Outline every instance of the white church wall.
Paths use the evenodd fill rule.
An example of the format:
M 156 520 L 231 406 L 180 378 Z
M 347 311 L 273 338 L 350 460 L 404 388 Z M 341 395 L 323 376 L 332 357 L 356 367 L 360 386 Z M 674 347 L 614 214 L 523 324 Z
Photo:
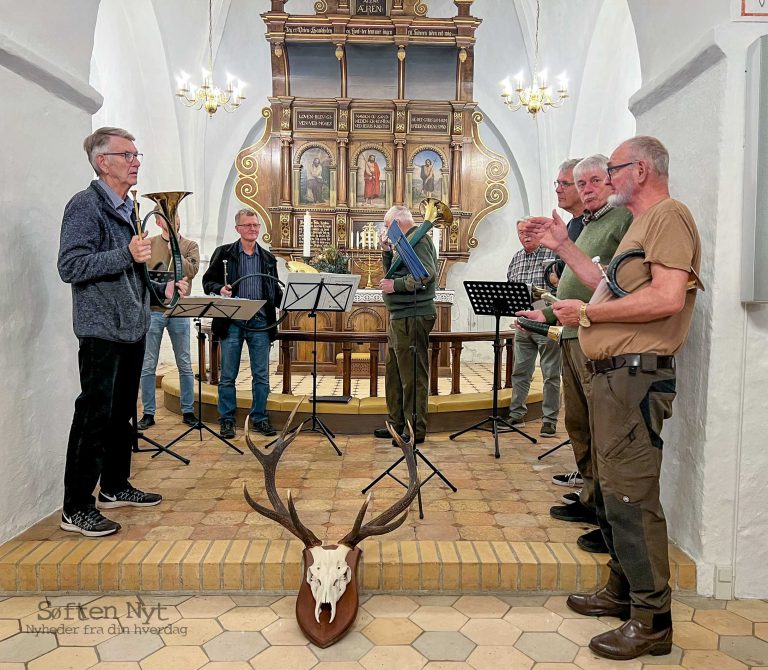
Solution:
M 724 597 L 765 597 L 768 593 L 768 516 L 761 496 L 768 463 L 762 432 L 768 401 L 761 390 L 765 376 L 764 354 L 768 333 L 764 306 L 740 304 L 741 221 L 743 213 L 745 61 L 746 47 L 761 34 L 768 33 L 768 25 L 728 24 L 714 27 L 686 52 L 673 51 L 676 58 L 632 99 L 632 108 L 638 118 L 638 132 L 658 135 L 671 151 L 671 191 L 692 209 L 702 237 L 704 281 L 708 292 L 699 295 L 691 335 L 681 354 L 676 414 L 664 431 L 666 441 L 662 494 L 672 537 L 697 563 L 699 592 Z M 639 39 L 640 52 L 659 49 L 658 38 L 646 43 Z
M 5 106 L 2 129 L 5 159 L 0 166 L 0 204 L 3 228 L 0 276 L 6 289 L 0 299 L 3 318 L 0 322 L 0 365 L 4 371 L 6 390 L 0 410 L 0 460 L 4 466 L 0 470 L 0 542 L 5 541 L 56 510 L 62 505 L 64 460 L 74 401 L 79 389 L 77 366 L 77 343 L 72 330 L 70 289 L 59 278 L 56 266 L 61 218 L 66 202 L 89 182 L 90 172 L 81 141 L 90 132 L 91 114 L 101 105 L 101 97 L 87 84 L 89 57 L 97 8 L 96 2 L 74 2 L 66 7 L 43 2 L 17 3 L 0 1 L 0 43 L 0 86 L 9 100 L 24 101 L 21 105 Z

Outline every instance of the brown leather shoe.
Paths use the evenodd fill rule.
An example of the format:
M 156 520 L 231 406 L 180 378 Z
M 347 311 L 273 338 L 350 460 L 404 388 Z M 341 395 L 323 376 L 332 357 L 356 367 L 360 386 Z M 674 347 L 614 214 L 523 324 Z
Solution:
M 630 660 L 646 654 L 657 656 L 669 654 L 672 648 L 673 631 L 671 625 L 658 630 L 635 619 L 630 619 L 617 629 L 596 636 L 590 641 L 589 648 L 597 655 L 614 660 Z
M 571 594 L 567 599 L 567 606 L 574 611 L 585 616 L 615 616 L 624 621 L 630 618 L 630 602 L 628 598 L 621 598 L 604 587 L 593 593 L 581 593 Z

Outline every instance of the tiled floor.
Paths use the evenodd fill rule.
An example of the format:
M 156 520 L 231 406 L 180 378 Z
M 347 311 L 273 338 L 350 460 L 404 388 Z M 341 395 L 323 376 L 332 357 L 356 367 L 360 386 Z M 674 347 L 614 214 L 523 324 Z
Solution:
M 594 656 L 586 646 L 592 636 L 620 624 L 616 618 L 585 618 L 567 609 L 564 596 L 401 596 L 379 595 L 365 598 L 352 631 L 338 644 L 322 650 L 306 642 L 294 619 L 295 596 L 171 596 L 59 596 L 47 602 L 38 597 L 12 597 L 0 601 L 0 670 L 198 670 L 279 670 L 328 669 L 405 670 L 425 668 L 439 670 L 470 668 L 477 670 L 595 670 L 620 668 L 624 670 L 748 670 L 768 667 L 768 601 L 724 601 L 679 597 L 673 602 L 674 644 L 672 653 L 661 657 L 646 656 L 631 662 L 611 662 Z
M 404 526 L 386 538 L 404 540 L 467 540 L 541 542 L 574 542 L 589 526 L 555 520 L 547 513 L 564 493 L 575 490 L 551 484 L 552 475 L 573 469 L 573 454 L 568 446 L 539 462 L 536 456 L 568 437 L 562 428 L 555 438 L 539 438 L 540 421 L 533 421 L 522 428 L 541 440 L 536 446 L 513 434 L 500 437 L 502 457 L 494 460 L 490 434 L 473 431 L 451 442 L 446 433 L 430 434 L 422 451 L 459 489 L 454 494 L 435 477 L 423 490 L 425 519 L 419 520 L 414 508 Z M 202 443 L 195 432 L 172 448 L 192 460 L 189 467 L 166 455 L 154 459 L 144 453 L 134 455 L 133 482 L 138 487 L 163 493 L 164 504 L 152 509 L 123 508 L 109 511 L 109 516 L 124 525 L 118 539 L 139 540 L 293 539 L 286 530 L 254 512 L 245 502 L 242 491 L 244 481 L 254 496 L 263 496 L 263 473 L 239 432 L 235 441 L 246 453 L 241 456 L 211 436 L 204 434 Z M 342 457 L 336 456 L 328 442 L 315 433 L 301 435 L 286 451 L 278 470 L 278 485 L 283 492 L 290 487 L 303 521 L 322 539 L 338 539 L 347 533 L 363 500 L 359 490 L 400 455 L 389 442 L 366 435 L 337 436 Z M 158 393 L 157 424 L 145 434 L 165 444 L 184 430 L 180 417 L 165 410 Z M 25 532 L 20 539 L 72 539 L 72 534 L 60 530 L 56 513 Z M 375 487 L 371 511 L 383 510 L 403 489 L 388 477 Z M 395 473 L 407 476 L 403 465 Z M 263 445 L 268 440 L 256 437 L 257 444 Z M 422 466 L 422 479 L 429 472 Z

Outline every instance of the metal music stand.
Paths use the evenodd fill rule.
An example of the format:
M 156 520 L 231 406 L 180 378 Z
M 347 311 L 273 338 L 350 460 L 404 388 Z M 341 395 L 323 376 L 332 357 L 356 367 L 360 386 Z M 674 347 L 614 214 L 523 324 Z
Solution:
M 137 413 L 135 407 L 134 409 L 131 424 L 133 435 L 132 453 L 155 452 L 153 458 L 163 452 L 174 457 L 186 465 L 189 465 L 190 460 L 169 449 L 165 446 L 152 439 L 145 436 L 142 431 L 139 431 L 137 425 Z M 152 448 L 140 448 L 137 441 L 141 439 L 154 447 Z
M 202 325 L 201 318 L 206 317 L 216 317 L 248 320 L 259 311 L 266 301 L 260 300 L 250 300 L 217 296 L 204 296 L 200 297 L 182 297 L 174 307 L 166 311 L 164 315 L 170 318 L 193 318 L 197 329 L 198 352 L 204 349 L 206 336 L 202 331 Z M 166 445 L 166 449 L 172 446 L 194 431 L 199 431 L 199 438 L 202 442 L 203 429 L 238 453 L 243 454 L 242 450 L 205 424 L 202 419 L 202 379 L 205 371 L 199 368 L 197 377 L 198 381 L 197 418 L 196 423 L 185 430 Z M 153 459 L 161 452 L 152 455 Z
M 555 452 L 561 448 L 566 446 L 572 444 L 571 440 L 570 438 L 565 440 L 541 454 L 536 459 L 541 460 Z
M 299 273 L 288 273 L 281 309 L 283 311 L 309 311 L 308 315 L 313 321 L 313 332 L 312 403 L 311 426 L 307 432 L 319 432 L 327 438 L 337 455 L 341 456 L 341 452 L 334 441 L 335 435 L 317 415 L 317 312 L 347 312 L 350 308 L 360 280 L 360 275 L 323 273 Z M 272 446 L 277 440 L 273 440 L 266 447 Z
M 464 283 L 473 309 L 477 315 L 490 315 L 496 318 L 494 345 L 493 384 L 493 411 L 490 417 L 449 436 L 451 440 L 471 430 L 481 430 L 494 433 L 495 459 L 500 457 L 498 438 L 499 433 L 516 432 L 535 444 L 538 440 L 519 429 L 498 414 L 499 365 L 501 348 L 500 335 L 500 320 L 502 316 L 514 316 L 516 312 L 530 309 L 530 291 L 525 283 L 466 281 Z M 499 430 L 499 424 L 503 424 L 508 430 Z M 490 422 L 490 428 L 483 426 Z
M 424 285 L 428 280 L 430 275 L 414 251 L 405 235 L 394 220 L 388 231 L 391 244 L 407 267 L 410 274 Z M 418 458 L 430 468 L 431 472 L 425 479 L 420 481 L 417 496 L 420 520 L 424 518 L 421 489 L 432 477 L 437 476 L 455 493 L 457 489 L 428 458 L 426 458 L 416 445 L 415 438 L 412 447 L 418 468 Z M 391 473 L 406 459 L 403 454 L 392 464 L 360 491 L 364 494 L 385 477 L 388 476 L 407 489 L 409 485 Z M 416 398 L 416 386 L 415 382 L 412 386 L 412 410 L 411 425 L 415 426 L 417 417 Z M 409 347 L 412 354 L 412 369 L 415 375 L 417 363 L 417 353 L 415 344 Z M 414 287 L 413 298 L 415 303 L 418 287 Z

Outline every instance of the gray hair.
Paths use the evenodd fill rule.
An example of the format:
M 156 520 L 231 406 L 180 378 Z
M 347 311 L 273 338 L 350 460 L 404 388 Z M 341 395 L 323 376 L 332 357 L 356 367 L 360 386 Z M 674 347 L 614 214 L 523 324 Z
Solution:
M 608 158 L 601 154 L 596 154 L 583 159 L 574 167 L 573 172 L 574 181 L 578 179 L 588 172 L 596 169 L 607 174 Z
M 405 221 L 409 221 L 415 224 L 412 213 L 406 206 L 395 205 L 388 210 L 385 215 L 385 220 L 389 218 L 392 220 Z
M 560 172 L 573 170 L 578 163 L 583 159 L 580 158 L 573 159 L 568 159 L 562 162 L 558 168 L 558 173 Z
M 84 139 L 83 147 L 88 157 L 90 163 L 97 175 L 101 174 L 96 161 L 96 155 L 105 153 L 109 148 L 110 142 L 112 137 L 120 137 L 131 141 L 135 141 L 135 137 L 130 133 L 124 129 L 115 127 L 101 127 Z
M 669 154 L 667 149 L 657 138 L 650 136 L 637 136 L 626 141 L 625 143 L 630 149 L 635 159 L 647 161 L 658 176 L 667 178 L 669 174 Z
M 243 216 L 254 216 L 258 217 L 257 213 L 253 210 L 249 208 L 242 208 L 236 212 L 234 219 L 237 226 L 240 220 Z M 260 219 L 258 223 L 261 223 Z

